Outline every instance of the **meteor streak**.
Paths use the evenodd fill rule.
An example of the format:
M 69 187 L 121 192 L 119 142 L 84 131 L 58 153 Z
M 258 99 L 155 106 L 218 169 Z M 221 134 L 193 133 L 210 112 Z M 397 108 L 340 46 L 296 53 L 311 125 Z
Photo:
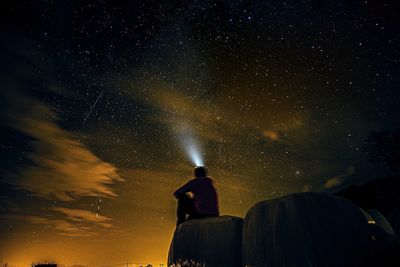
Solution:
M 103 89 L 100 94 L 97 98 L 95 102 L 92 106 L 90 110 L 87 115 L 86 115 L 84 119 L 84 123 L 85 123 L 87 119 L 88 119 L 94 108 L 98 102 L 103 93 Z

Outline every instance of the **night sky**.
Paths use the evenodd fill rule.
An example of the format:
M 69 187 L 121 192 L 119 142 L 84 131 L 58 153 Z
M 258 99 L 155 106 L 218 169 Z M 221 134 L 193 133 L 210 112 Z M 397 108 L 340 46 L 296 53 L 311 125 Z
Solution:
M 399 126 L 400 84 L 400 4 L 396 1 L 316 1 L 143 1 L 55 1 L 2 2 L 0 41 L 0 125 L 1 129 L 0 162 L 0 262 L 21 266 L 40 261 L 55 261 L 66 265 L 81 264 L 98 267 L 126 262 L 165 263 L 175 224 L 175 201 L 171 192 L 191 177 L 194 164 L 184 150 L 191 143 L 195 143 L 218 189 L 221 214 L 244 216 L 247 210 L 258 201 L 301 191 L 336 191 L 350 185 L 390 174 L 384 167 L 370 162 L 362 149 L 363 142 L 373 130 L 395 130 Z

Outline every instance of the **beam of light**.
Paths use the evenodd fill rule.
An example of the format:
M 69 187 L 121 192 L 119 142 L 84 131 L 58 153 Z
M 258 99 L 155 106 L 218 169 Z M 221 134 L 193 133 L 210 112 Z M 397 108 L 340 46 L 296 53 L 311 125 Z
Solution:
M 200 148 L 199 144 L 193 136 L 193 134 L 188 131 L 185 132 L 181 134 L 180 135 L 179 142 L 181 146 L 192 163 L 196 166 L 204 166 L 204 162 Z
M 194 165 L 199 166 L 204 166 L 204 163 L 199 151 L 199 148 L 194 144 L 192 143 L 188 145 L 186 149 L 187 149 L 187 152 L 191 160 L 194 164 Z

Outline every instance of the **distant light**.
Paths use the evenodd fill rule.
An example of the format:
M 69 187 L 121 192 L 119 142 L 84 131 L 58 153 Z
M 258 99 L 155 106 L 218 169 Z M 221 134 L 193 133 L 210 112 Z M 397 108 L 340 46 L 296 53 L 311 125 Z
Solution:
M 377 223 L 373 220 L 368 220 L 368 224 L 375 224 Z

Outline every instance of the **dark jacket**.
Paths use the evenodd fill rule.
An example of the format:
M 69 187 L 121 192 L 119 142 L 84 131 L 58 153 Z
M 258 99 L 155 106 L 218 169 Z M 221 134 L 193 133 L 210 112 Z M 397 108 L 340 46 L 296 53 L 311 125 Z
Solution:
M 177 198 L 181 195 L 188 192 L 192 192 L 194 196 L 193 198 L 195 207 L 198 213 L 202 214 L 213 215 L 219 216 L 218 198 L 216 190 L 212 179 L 208 177 L 199 177 L 191 180 L 179 188 L 174 192 L 174 196 Z

